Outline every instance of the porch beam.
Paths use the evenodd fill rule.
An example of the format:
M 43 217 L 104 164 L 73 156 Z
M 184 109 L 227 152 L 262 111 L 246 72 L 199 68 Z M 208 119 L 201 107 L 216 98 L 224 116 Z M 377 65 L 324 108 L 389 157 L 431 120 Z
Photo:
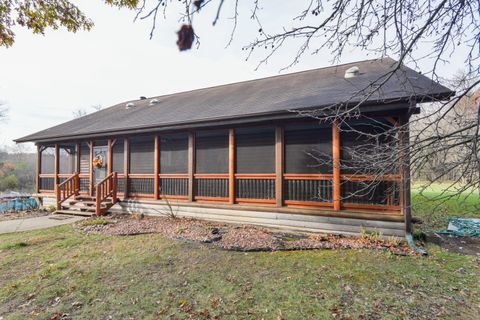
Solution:
M 160 143 L 160 139 L 158 135 L 155 136 L 154 151 L 154 199 L 158 199 L 159 197 L 159 158 L 160 154 L 159 153 Z
M 228 155 L 229 159 L 228 158 L 229 164 L 229 203 L 234 205 L 235 201 L 235 140 L 234 129 L 232 128 L 233 129 L 229 129 L 229 151 Z
M 279 207 L 283 206 L 284 199 L 283 198 L 283 186 L 284 164 L 284 132 L 283 127 L 277 126 L 275 129 L 275 190 L 276 206 Z
M 335 212 L 341 210 L 341 183 L 340 160 L 340 136 L 339 125 L 336 119 L 332 124 L 332 153 L 333 175 L 333 204 Z
M 195 133 L 193 132 L 189 132 L 188 141 L 188 199 L 190 202 L 194 201 L 194 183 L 195 161 Z

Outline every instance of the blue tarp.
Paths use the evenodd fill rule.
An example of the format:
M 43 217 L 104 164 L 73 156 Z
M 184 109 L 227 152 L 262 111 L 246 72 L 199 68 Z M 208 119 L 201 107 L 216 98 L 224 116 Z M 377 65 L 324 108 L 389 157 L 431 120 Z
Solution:
M 29 210 L 38 208 L 38 205 L 35 199 L 31 197 L 26 198 L 7 199 L 0 201 L 0 213 L 2 212 L 13 211 L 18 211 Z

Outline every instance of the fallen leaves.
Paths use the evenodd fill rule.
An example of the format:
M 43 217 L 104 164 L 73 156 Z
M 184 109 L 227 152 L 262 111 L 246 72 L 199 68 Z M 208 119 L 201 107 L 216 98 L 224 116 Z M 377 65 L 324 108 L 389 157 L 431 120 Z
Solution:
M 379 237 L 359 237 L 318 234 L 298 234 L 273 232 L 267 229 L 253 226 L 239 226 L 215 223 L 191 219 L 182 218 L 172 219 L 171 218 L 146 216 L 140 219 L 127 215 L 117 215 L 104 218 L 110 223 L 99 225 L 77 224 L 77 228 L 90 233 L 98 233 L 110 235 L 131 235 L 153 233 L 159 233 L 171 239 L 179 239 L 204 243 L 211 243 L 217 247 L 228 250 L 249 252 L 254 251 L 306 250 L 321 249 L 369 249 L 387 251 L 400 255 L 411 255 L 415 253 L 405 244 L 399 241 L 384 240 Z

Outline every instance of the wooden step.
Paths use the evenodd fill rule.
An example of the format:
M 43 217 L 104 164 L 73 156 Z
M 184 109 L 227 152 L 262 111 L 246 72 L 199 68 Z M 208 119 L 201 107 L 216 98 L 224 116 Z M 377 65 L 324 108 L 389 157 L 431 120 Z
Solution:
M 61 205 L 62 209 L 66 209 L 71 210 L 76 209 L 80 211 L 93 211 L 93 213 L 96 209 L 96 206 L 86 206 L 68 205 Z M 104 209 L 110 208 L 107 206 L 109 205 L 103 205 L 99 208 Z
M 82 201 L 95 201 L 96 199 L 96 197 L 87 196 L 83 196 L 84 195 L 80 196 L 76 196 L 75 199 L 75 200 Z
M 92 216 L 95 214 L 91 212 L 85 212 L 74 210 L 67 210 L 61 209 L 63 210 L 58 210 L 53 213 L 58 214 L 66 214 L 71 215 L 88 216 Z
M 89 206 L 94 206 L 96 205 L 96 201 L 88 201 L 72 200 L 74 201 L 69 201 L 70 206 L 71 205 L 78 204 L 83 204 Z M 110 204 L 113 202 L 110 200 L 106 200 L 101 202 L 102 206 L 104 204 Z

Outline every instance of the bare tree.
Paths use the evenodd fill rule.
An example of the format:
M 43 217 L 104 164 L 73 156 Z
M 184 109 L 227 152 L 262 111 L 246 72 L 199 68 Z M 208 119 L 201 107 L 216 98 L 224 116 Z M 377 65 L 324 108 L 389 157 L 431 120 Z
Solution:
M 276 54 L 289 54 L 281 49 L 295 47 L 286 69 L 300 62 L 304 54 L 331 53 L 331 63 L 341 61 L 347 51 L 365 52 L 376 57 L 393 56 L 397 61 L 390 70 L 364 88 L 360 88 L 348 98 L 334 105 L 307 112 L 293 111 L 320 121 L 338 123 L 342 134 L 356 136 L 355 144 L 342 147 L 345 158 L 341 164 L 341 170 L 357 174 L 368 173 L 373 179 L 356 188 L 355 194 L 344 194 L 343 197 L 376 196 L 380 190 L 399 188 L 394 183 L 385 183 L 385 176 L 399 172 L 411 165 L 414 176 L 431 168 L 427 184 L 442 180 L 449 174 L 451 185 L 441 197 L 445 200 L 462 192 L 476 192 L 480 182 L 479 101 L 472 98 L 480 84 L 480 1 L 450 0 L 396 0 L 392 1 L 374 0 L 310 0 L 297 2 L 298 12 L 292 15 L 292 19 L 268 23 L 270 3 L 259 0 L 253 0 L 248 3 L 235 0 L 202 1 L 182 0 L 176 4 L 163 0 L 143 0 L 137 10 L 137 18 L 151 20 L 151 37 L 160 18 L 172 12 L 180 15 L 180 23 L 189 27 L 188 32 L 181 28 L 177 44 L 181 50 L 190 47 L 188 41 L 198 41 L 198 35 L 194 33 L 196 15 L 211 15 L 214 27 L 220 19 L 231 21 L 230 45 L 235 35 L 246 22 L 255 25 L 257 32 L 251 35 L 252 40 L 243 46 L 247 59 L 258 59 L 260 67 Z M 393 123 L 385 123 L 362 113 L 360 107 L 371 97 L 381 92 L 384 85 L 401 72 L 403 65 L 408 65 L 436 81 L 449 84 L 458 93 L 446 101 L 423 107 L 422 113 L 406 119 L 398 119 Z M 464 75 L 452 77 L 449 83 L 438 75 L 438 71 L 454 57 L 463 63 Z M 331 156 L 312 151 L 311 155 L 318 160 L 319 165 L 332 164 Z M 366 128 L 352 125 L 352 120 L 364 120 L 370 124 Z M 413 89 L 411 96 L 417 95 Z
M 73 112 L 73 117 L 75 118 L 79 118 L 87 115 L 88 113 L 86 109 L 82 108 L 79 108 L 74 111 Z M 94 105 L 90 107 L 95 111 L 92 112 L 95 112 L 100 111 L 103 107 L 100 105 Z

